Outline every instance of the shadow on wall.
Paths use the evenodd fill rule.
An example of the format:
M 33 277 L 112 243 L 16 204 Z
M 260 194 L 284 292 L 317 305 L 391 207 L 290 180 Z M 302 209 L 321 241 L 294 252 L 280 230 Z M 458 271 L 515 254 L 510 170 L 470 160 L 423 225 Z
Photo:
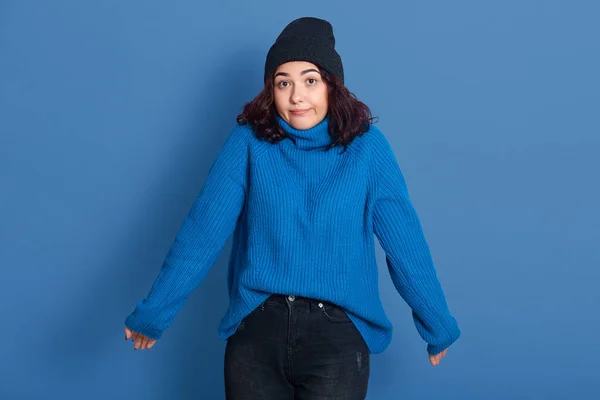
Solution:
M 68 323 L 55 326 L 40 351 L 40 362 L 47 364 L 45 370 L 66 387 L 69 381 L 89 378 L 98 364 L 117 347 L 133 353 L 133 341 L 124 342 L 124 319 L 135 308 L 135 302 L 145 296 L 149 290 L 147 274 L 152 270 L 154 280 L 160 266 L 151 267 L 161 255 L 165 257 L 169 248 L 162 248 L 166 237 L 174 238 L 173 227 L 179 228 L 195 197 L 199 193 L 211 165 L 243 105 L 254 97 L 262 87 L 262 74 L 265 53 L 261 50 L 239 50 L 227 58 L 215 59 L 211 68 L 200 76 L 190 122 L 184 125 L 187 129 L 173 134 L 187 139 L 183 154 L 173 154 L 173 168 L 157 178 L 148 193 L 137 202 L 136 215 L 126 217 L 128 224 L 116 227 L 120 232 L 118 236 L 128 238 L 111 249 L 113 253 L 101 257 L 104 267 L 95 270 L 109 273 L 89 279 L 89 297 L 77 299 L 72 306 Z M 218 336 L 217 327 L 228 305 L 226 278 L 231 241 L 230 237 L 213 268 L 174 319 L 177 329 L 168 329 L 153 349 L 136 352 L 134 356 L 147 358 L 149 376 L 161 376 L 156 398 L 161 398 L 162 390 L 174 399 L 195 399 L 199 398 L 224 399 L 223 360 L 225 344 Z M 177 194 L 177 201 L 165 199 L 164 187 Z M 131 292 L 139 293 L 132 302 Z M 146 275 L 141 285 L 140 275 Z

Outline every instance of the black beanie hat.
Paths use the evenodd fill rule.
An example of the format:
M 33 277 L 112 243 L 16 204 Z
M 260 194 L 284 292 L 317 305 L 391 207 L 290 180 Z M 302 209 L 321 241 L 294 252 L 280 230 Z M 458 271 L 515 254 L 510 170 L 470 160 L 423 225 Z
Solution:
M 340 56 L 335 49 L 335 40 L 331 23 L 322 19 L 311 17 L 301 17 L 288 24 L 280 34 L 270 49 L 266 57 L 264 77 L 265 82 L 270 78 L 279 65 L 291 61 L 306 61 L 315 64 L 324 69 L 329 73 L 338 77 L 344 83 L 343 65 Z

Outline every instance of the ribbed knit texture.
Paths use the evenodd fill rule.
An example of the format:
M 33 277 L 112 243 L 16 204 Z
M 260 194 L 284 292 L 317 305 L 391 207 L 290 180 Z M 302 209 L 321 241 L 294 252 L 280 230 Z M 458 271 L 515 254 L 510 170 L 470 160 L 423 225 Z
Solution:
M 207 178 L 176 237 L 148 294 L 125 320 L 126 327 L 158 340 L 171 323 L 191 292 L 200 284 L 219 257 L 228 238 L 233 235 L 227 282 L 230 304 L 218 327 L 220 336 L 224 340 L 234 333 L 242 319 L 274 293 L 309 297 L 333 302 L 343 307 L 362 335 L 373 354 L 384 352 L 392 340 L 392 326 L 380 302 L 374 238 L 378 240 L 385 253 L 388 270 L 395 288 L 412 310 L 413 321 L 430 354 L 438 354 L 459 338 L 460 330 L 447 305 L 418 216 L 411 202 L 405 181 L 390 144 L 382 132 L 374 125 L 362 136 L 356 137 L 344 154 L 340 146 L 324 152 L 330 141 L 327 118 L 309 130 L 295 130 L 278 116 L 278 121 L 296 143 L 286 139 L 276 145 L 258 139 L 249 125 L 235 125 L 211 167 Z

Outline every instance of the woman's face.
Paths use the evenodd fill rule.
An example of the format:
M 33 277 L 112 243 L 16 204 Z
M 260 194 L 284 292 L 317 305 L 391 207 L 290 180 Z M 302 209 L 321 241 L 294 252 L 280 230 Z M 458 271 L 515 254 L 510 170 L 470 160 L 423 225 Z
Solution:
M 274 100 L 277 111 L 282 118 L 295 129 L 303 130 L 311 128 L 318 124 L 326 117 L 328 110 L 328 89 L 320 74 L 318 67 L 312 63 L 301 61 L 294 61 L 281 64 L 274 73 Z

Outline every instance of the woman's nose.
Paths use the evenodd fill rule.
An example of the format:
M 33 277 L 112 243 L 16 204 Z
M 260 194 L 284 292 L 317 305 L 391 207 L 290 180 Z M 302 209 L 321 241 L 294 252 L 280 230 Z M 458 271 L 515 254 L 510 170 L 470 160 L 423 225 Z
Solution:
M 291 99 L 293 103 L 298 103 L 302 101 L 304 97 L 304 94 L 301 89 L 294 89 L 292 93 Z

